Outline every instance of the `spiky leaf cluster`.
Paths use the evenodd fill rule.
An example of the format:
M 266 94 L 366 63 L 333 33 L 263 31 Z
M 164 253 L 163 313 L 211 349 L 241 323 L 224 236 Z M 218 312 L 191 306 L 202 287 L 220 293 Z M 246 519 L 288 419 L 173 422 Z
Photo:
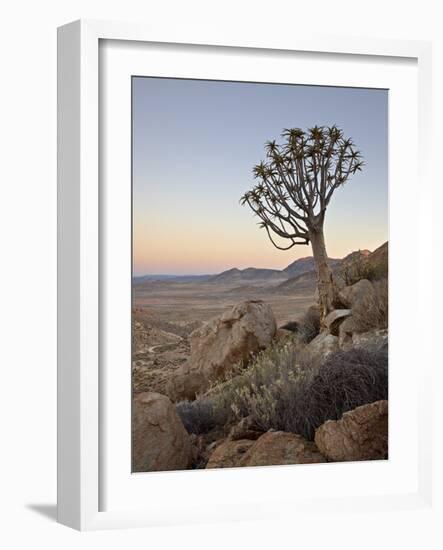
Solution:
M 273 141 L 266 142 L 266 159 L 253 167 L 253 174 L 257 182 L 252 189 L 246 192 L 241 199 L 241 204 L 247 204 L 260 219 L 260 227 L 265 229 L 272 243 L 279 249 L 286 250 L 298 244 L 309 244 L 310 233 L 322 224 L 327 207 L 335 190 L 346 183 L 349 177 L 362 169 L 364 164 L 360 153 L 356 148 L 351 138 L 346 138 L 341 129 L 334 125 L 330 127 L 324 126 L 316 126 L 305 131 L 299 128 L 285 129 L 282 134 L 284 141 L 281 145 Z M 291 242 L 288 246 L 279 246 L 273 238 L 273 234 Z

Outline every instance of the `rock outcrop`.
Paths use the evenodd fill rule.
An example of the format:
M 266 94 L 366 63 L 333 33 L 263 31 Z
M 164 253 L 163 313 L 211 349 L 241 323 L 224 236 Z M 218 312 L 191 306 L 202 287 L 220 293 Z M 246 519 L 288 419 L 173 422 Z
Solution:
M 332 311 L 328 314 L 324 320 L 324 325 L 328 328 L 329 332 L 335 336 L 339 336 L 339 330 L 340 326 L 344 321 L 345 319 L 349 317 L 352 313 L 350 309 L 337 309 Z
M 344 319 L 344 320 L 339 327 L 339 346 L 343 351 L 347 351 L 352 348 L 352 336 L 358 327 L 352 315 Z
M 327 461 L 319 451 L 315 444 L 298 435 L 280 431 L 269 431 L 262 435 L 255 441 L 247 439 L 235 440 L 228 439 L 219 445 L 210 457 L 207 468 L 243 467 L 277 465 L 319 463 Z
M 196 399 L 197 395 L 207 388 L 208 382 L 204 374 L 196 370 L 191 370 L 189 362 L 180 367 L 168 381 L 166 385 L 166 392 L 170 399 L 174 402 L 185 400 L 191 401 Z
M 361 279 L 356 283 L 350 286 L 346 286 L 340 290 L 338 297 L 341 303 L 346 307 L 351 309 L 360 301 L 364 299 L 374 297 L 374 289 L 372 284 L 369 280 L 365 279 Z
M 363 349 L 374 352 L 379 351 L 388 351 L 388 329 L 377 329 L 362 333 L 352 333 L 352 347 L 359 349 Z
M 192 460 L 192 450 L 189 436 L 176 412 L 175 407 L 166 396 L 152 392 L 138 393 L 133 399 L 132 428 L 132 468 L 134 472 L 181 470 L 189 467 Z
M 311 354 L 323 359 L 327 357 L 331 354 L 339 350 L 338 337 L 333 335 L 326 331 L 323 331 L 318 335 L 308 344 L 307 348 Z
M 229 434 L 229 438 L 232 440 L 238 440 L 243 439 L 256 440 L 263 435 L 264 431 L 259 428 L 252 419 L 248 416 L 239 421 L 237 424 L 232 427 Z
M 277 328 L 275 318 L 270 306 L 262 301 L 251 301 L 240 302 L 221 316 L 210 321 L 190 335 L 190 342 L 191 348 L 189 362 L 181 368 L 173 382 L 169 385 L 168 392 L 173 400 L 188 399 L 194 399 L 197 393 L 201 393 L 207 390 L 211 382 L 222 377 L 232 369 L 235 365 L 242 364 L 246 365 L 254 354 L 267 347 L 275 336 Z
M 255 442 L 251 440 L 243 439 L 238 440 L 227 440 L 218 445 L 210 456 L 206 468 L 210 469 L 215 468 L 229 468 L 241 466 L 241 460 L 245 454 Z
M 317 429 L 315 435 L 315 442 L 321 453 L 331 461 L 354 461 L 384 459 L 388 458 L 388 401 L 384 400 L 361 406 L 344 414 L 340 420 L 336 421 L 329 420 Z
M 269 431 L 263 435 L 250 447 L 241 460 L 240 466 L 255 466 L 317 463 L 326 462 L 325 458 L 319 451 L 314 443 L 306 440 L 302 436 L 290 433 L 279 431 Z

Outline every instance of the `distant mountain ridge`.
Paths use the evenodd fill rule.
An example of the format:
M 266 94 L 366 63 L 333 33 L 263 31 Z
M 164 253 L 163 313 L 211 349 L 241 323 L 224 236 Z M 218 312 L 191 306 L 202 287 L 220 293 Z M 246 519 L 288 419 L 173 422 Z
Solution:
M 315 270 L 315 264 L 313 256 L 309 256 L 296 260 L 287 266 L 283 271 L 289 275 L 289 277 L 294 277 L 306 272 L 310 271 Z M 339 259 L 329 258 L 329 263 L 332 268 L 334 266 L 343 261 Z
M 250 267 L 241 269 L 235 267 L 214 275 L 149 275 L 137 276 L 133 278 L 133 284 L 140 284 L 152 282 L 201 282 L 214 283 L 243 284 L 273 282 L 279 283 L 276 288 L 287 290 L 297 287 L 311 286 L 316 280 L 315 264 L 313 256 L 308 256 L 296 260 L 282 270 Z M 379 260 L 387 258 L 388 250 L 388 242 L 385 242 L 373 252 L 366 249 L 352 252 L 342 259 L 332 258 L 328 259 L 332 270 L 338 269 L 342 264 L 360 256 L 370 259 L 373 258 Z
M 282 271 L 273 269 L 257 268 L 250 267 L 242 270 L 235 268 L 225 271 L 217 275 L 211 276 L 209 279 L 210 282 L 251 282 L 259 280 L 261 281 L 268 280 L 282 280 L 285 276 Z
M 209 279 L 212 275 L 182 275 L 160 274 L 146 274 L 148 275 L 136 276 L 133 277 L 133 284 L 141 284 L 145 282 L 173 281 L 182 282 L 201 281 L 205 281 Z

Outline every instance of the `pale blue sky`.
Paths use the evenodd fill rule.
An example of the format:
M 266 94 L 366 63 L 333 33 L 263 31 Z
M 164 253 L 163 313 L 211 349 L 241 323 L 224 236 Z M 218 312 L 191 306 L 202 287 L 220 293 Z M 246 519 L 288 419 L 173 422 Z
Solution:
M 169 79 L 134 77 L 133 82 L 133 189 L 134 211 L 134 273 L 212 273 L 233 267 L 245 268 L 250 266 L 282 268 L 295 259 L 312 254 L 309 246 L 295 247 L 287 252 L 278 251 L 271 244 L 248 208 L 239 206 L 240 196 L 254 184 L 251 168 L 264 157 L 264 142 L 279 137 L 283 128 L 337 124 L 357 144 L 366 162 L 363 172 L 358 174 L 334 195 L 327 213 L 325 230 L 328 252 L 331 257 L 340 257 L 358 248 L 373 249 L 388 239 L 388 129 L 388 91 L 382 90 Z

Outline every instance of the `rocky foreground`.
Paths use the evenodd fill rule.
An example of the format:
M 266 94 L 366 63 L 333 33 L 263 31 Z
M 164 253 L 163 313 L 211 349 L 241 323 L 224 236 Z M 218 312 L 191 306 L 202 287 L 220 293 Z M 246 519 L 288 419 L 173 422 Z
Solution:
M 133 471 L 161 471 L 197 468 L 219 468 L 384 459 L 388 456 L 387 358 L 388 343 L 386 282 L 362 279 L 341 289 L 336 309 L 330 313 L 319 331 L 316 308 L 311 308 L 303 318 L 278 328 L 270 305 L 258 300 L 243 301 L 219 317 L 196 327 L 184 327 L 181 335 L 164 330 L 157 336 L 165 340 L 158 345 L 174 350 L 174 361 L 165 368 L 153 369 L 141 379 L 136 360 L 153 354 L 141 321 L 135 320 L 133 382 Z

